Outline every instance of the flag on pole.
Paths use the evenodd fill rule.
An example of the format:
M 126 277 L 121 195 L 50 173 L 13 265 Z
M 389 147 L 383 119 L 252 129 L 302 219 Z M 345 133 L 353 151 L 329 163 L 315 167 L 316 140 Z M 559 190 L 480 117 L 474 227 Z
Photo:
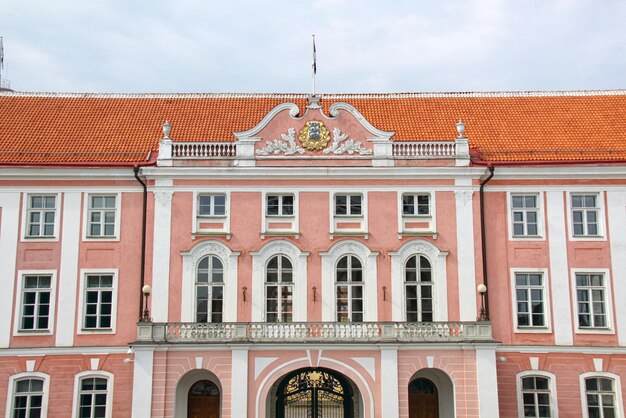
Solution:
M 3 69 L 4 69 L 4 63 L 3 65 L 4 59 L 3 43 L 3 39 L 1 36 L 0 38 L 0 68 Z
M 313 64 L 312 62 L 313 75 L 317 74 L 316 73 L 316 52 L 315 39 L 315 35 L 312 35 L 313 39 Z

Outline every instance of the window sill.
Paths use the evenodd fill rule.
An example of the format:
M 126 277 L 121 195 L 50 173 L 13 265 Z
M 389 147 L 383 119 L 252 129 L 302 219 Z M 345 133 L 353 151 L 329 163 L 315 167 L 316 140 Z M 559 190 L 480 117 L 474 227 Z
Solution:
M 113 334 L 117 333 L 111 328 L 84 328 L 78 331 L 78 335 L 85 334 L 91 335 L 94 334 Z
M 14 335 L 17 336 L 48 336 L 53 335 L 52 331 L 48 329 L 42 330 L 21 330 L 21 329 L 16 331 Z
M 118 241 L 120 240 L 118 236 L 86 236 L 82 239 L 85 241 Z
M 576 328 L 576 334 L 607 334 L 611 335 L 616 333 L 613 329 L 605 327 L 602 328 L 600 327 L 596 328 Z
M 514 333 L 525 334 L 551 334 L 552 332 L 551 328 L 545 327 L 516 327 Z
M 274 231 L 272 232 L 266 232 L 260 233 L 260 235 L 261 239 L 265 239 L 267 237 L 293 236 L 296 240 L 300 238 L 300 233 L 296 231 Z
M 195 232 L 191 234 L 192 239 L 195 240 L 196 238 L 207 237 L 224 237 L 228 240 L 230 240 L 232 236 L 233 235 L 229 232 L 221 231 L 204 231 L 200 232 Z
M 413 232 L 407 231 L 400 231 L 402 232 L 398 232 L 398 239 L 402 239 L 404 237 L 432 237 L 433 239 L 437 239 L 438 237 L 438 233 L 434 231 L 417 231 Z
M 367 240 L 369 237 L 369 233 L 364 231 L 355 231 L 353 232 L 347 231 L 343 232 L 338 232 L 330 233 L 329 236 L 332 241 L 335 237 L 352 237 L 356 236 L 358 237 L 362 237 Z

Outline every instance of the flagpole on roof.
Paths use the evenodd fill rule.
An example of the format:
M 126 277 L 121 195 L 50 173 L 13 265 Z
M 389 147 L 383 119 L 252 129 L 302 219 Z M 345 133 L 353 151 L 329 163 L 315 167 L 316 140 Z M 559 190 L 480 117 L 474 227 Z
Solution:
M 1 70 L 4 69 L 4 58 L 3 41 L 3 37 L 0 37 L 0 88 L 2 85 L 2 74 Z
M 316 53 L 315 38 L 315 34 L 312 35 L 313 43 L 313 51 L 312 72 L 312 95 L 315 96 L 316 90 L 316 83 L 315 85 L 316 77 Z

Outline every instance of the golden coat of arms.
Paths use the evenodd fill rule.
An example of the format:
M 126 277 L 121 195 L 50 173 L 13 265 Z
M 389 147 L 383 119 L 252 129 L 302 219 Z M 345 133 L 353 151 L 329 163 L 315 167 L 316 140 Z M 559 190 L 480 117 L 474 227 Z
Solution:
M 299 134 L 299 139 L 305 149 L 312 150 L 321 150 L 325 148 L 330 140 L 330 134 L 328 130 L 322 122 L 312 120 L 307 122 Z

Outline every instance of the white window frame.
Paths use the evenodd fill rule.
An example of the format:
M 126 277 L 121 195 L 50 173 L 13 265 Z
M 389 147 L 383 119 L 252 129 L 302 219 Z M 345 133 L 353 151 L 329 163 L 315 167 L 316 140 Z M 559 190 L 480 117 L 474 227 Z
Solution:
M 225 235 L 230 239 L 231 199 L 231 193 L 228 191 L 194 191 L 193 195 L 192 214 L 192 234 L 205 235 Z M 226 196 L 225 211 L 225 215 L 198 215 L 199 201 L 199 197 L 205 195 L 222 195 Z M 223 229 L 209 230 L 199 230 L 199 224 L 201 219 L 205 219 L 208 221 L 223 221 Z
M 545 241 L 545 214 L 544 201 L 545 197 L 543 192 L 527 192 L 521 191 L 517 192 L 513 191 L 507 191 L 507 205 L 509 240 L 532 241 L 534 240 L 539 241 Z M 514 210 L 512 200 L 514 196 L 535 196 L 537 201 L 537 235 L 515 235 L 514 231 L 513 214 Z M 525 226 L 527 223 L 525 220 Z
M 265 268 L 265 290 L 264 295 L 265 299 L 264 306 L 264 321 L 268 323 L 267 314 L 268 314 L 267 307 L 267 287 L 277 287 L 277 322 L 284 323 L 294 322 L 293 319 L 295 306 L 294 305 L 294 292 L 295 288 L 294 279 L 295 278 L 294 271 L 294 262 L 286 254 L 275 254 L 267 260 Z M 284 314 L 282 307 L 283 293 L 282 287 L 291 287 L 291 307 L 292 305 L 291 315 L 292 319 L 288 322 L 283 320 L 282 318 Z M 269 282 L 267 279 L 269 261 L 278 256 L 277 281 L 275 282 Z M 291 265 L 291 274 L 292 278 L 291 282 L 287 282 L 283 281 L 282 277 L 285 267 L 284 267 L 282 258 L 287 259 Z
M 354 235 L 363 236 L 368 240 L 368 192 L 366 191 L 361 192 L 345 191 L 333 191 L 328 194 L 329 198 L 329 219 L 330 223 L 329 228 L 329 232 L 332 240 L 336 236 L 352 236 Z M 336 196 L 361 196 L 361 215 L 352 215 L 348 214 L 344 215 L 335 215 L 335 208 Z M 350 228 L 345 230 L 341 228 L 336 228 L 336 223 L 340 222 L 344 222 L 348 223 L 352 222 L 361 224 L 358 228 Z
M 401 217 L 420 218 L 431 218 L 433 215 L 433 193 L 429 192 L 418 192 L 420 191 L 412 192 L 407 191 L 399 193 L 400 201 L 400 209 L 399 213 Z M 426 214 L 412 213 L 414 214 L 404 214 L 404 207 L 403 198 L 406 196 L 412 196 L 416 198 L 412 208 L 418 209 L 417 198 L 419 196 L 428 196 L 428 213 Z
M 263 191 L 262 196 L 262 214 L 261 214 L 263 221 L 261 225 L 261 237 L 276 235 L 292 235 L 299 239 L 299 192 Z M 268 196 L 293 196 L 293 215 L 285 215 L 281 214 L 277 215 L 271 215 L 267 214 L 267 202 Z M 283 222 L 292 224 L 292 228 L 272 230 L 268 230 L 268 226 L 270 222 Z
M 57 270 L 19 270 L 17 276 L 17 290 L 15 293 L 15 305 L 17 309 L 14 316 L 14 336 L 48 335 L 54 334 L 55 322 L 56 304 Z M 50 301 L 48 327 L 47 329 L 37 330 L 22 330 L 21 328 L 23 293 L 23 286 L 25 276 L 51 276 L 50 287 Z
M 551 322 L 550 284 L 548 272 L 548 269 L 540 268 L 514 268 L 510 270 L 510 277 L 512 301 L 513 320 L 515 333 L 552 333 Z M 520 327 L 518 323 L 517 296 L 516 274 L 542 274 L 542 280 L 544 307 L 544 326 L 526 326 Z
M 295 193 L 269 192 L 263 192 L 264 212 L 264 216 L 270 218 L 290 218 L 296 216 L 297 212 L 296 211 L 297 206 L 296 202 L 297 198 Z M 268 211 L 269 209 L 268 200 L 270 196 L 275 196 L 279 198 L 279 204 L 278 206 L 279 210 L 279 214 L 269 214 Z M 292 214 L 283 214 L 283 201 L 284 197 L 292 197 Z
M 335 317 L 334 322 L 343 323 L 358 323 L 365 322 L 365 311 L 366 287 L 363 281 L 365 276 L 364 271 L 364 260 L 361 260 L 357 255 L 348 253 L 344 255 L 337 260 L 334 267 L 334 293 Z M 348 320 L 344 322 L 343 321 L 339 321 L 337 308 L 338 304 L 338 301 L 337 287 L 345 287 L 347 291 L 346 295 Z M 353 318 L 354 313 L 353 306 L 353 293 L 355 288 L 361 287 L 361 298 L 362 306 L 361 311 L 362 321 L 355 321 Z M 347 259 L 346 271 L 347 275 L 347 279 L 344 283 L 337 280 L 338 272 L 338 262 L 345 258 Z M 361 270 L 361 281 L 352 281 L 352 275 L 353 271 L 357 271 Z M 360 265 L 360 268 L 355 267 L 352 260 L 357 260 Z
M 301 251 L 297 246 L 290 241 L 282 239 L 274 239 L 265 244 L 259 251 L 254 252 L 250 252 L 252 259 L 252 289 L 247 295 L 252 304 L 252 322 L 259 322 L 265 321 L 265 306 L 266 300 L 265 296 L 266 272 L 266 267 L 269 260 L 276 255 L 283 255 L 289 258 L 292 263 L 293 285 L 292 304 L 293 302 L 292 322 L 307 322 L 307 259 L 310 253 Z
M 446 260 L 449 252 L 442 251 L 429 241 L 422 239 L 414 239 L 405 243 L 395 252 L 389 252 L 391 259 L 391 279 L 392 321 L 401 322 L 406 322 L 405 272 L 404 268 L 409 258 L 414 255 L 420 255 L 425 257 L 431 262 L 431 277 L 433 289 L 433 321 L 448 321 L 447 284 L 447 269 Z
M 84 193 L 83 216 L 84 221 L 83 224 L 83 230 L 82 237 L 83 241 L 120 241 L 121 207 L 121 193 L 102 193 Z M 115 216 L 114 235 L 109 236 L 101 235 L 94 236 L 89 234 L 90 230 L 90 215 L 92 211 L 101 212 L 108 211 L 105 209 L 97 209 L 93 210 L 91 207 L 91 197 L 115 197 Z
M 519 372 L 516 377 L 516 391 L 519 417 L 524 417 L 524 405 L 522 393 L 523 388 L 522 383 L 522 378 L 533 377 L 538 377 L 547 378 L 549 383 L 550 399 L 552 418 L 558 418 L 558 402 L 557 395 L 556 376 L 550 372 L 537 370 L 526 370 L 528 371 Z
M 195 204 L 196 204 L 196 211 L 197 217 L 202 218 L 225 218 L 228 216 L 229 208 L 228 197 L 226 193 L 214 192 L 209 192 L 205 193 L 197 193 Z M 200 199 L 203 197 L 210 197 L 210 205 L 211 213 L 207 214 L 201 214 L 199 208 L 200 210 Z M 224 197 L 224 214 L 215 214 L 214 211 L 215 205 L 214 201 L 216 196 Z
M 614 334 L 615 332 L 614 328 L 612 299 L 613 297 L 611 278 L 610 273 L 608 269 L 590 268 L 578 268 L 570 270 L 570 278 L 572 295 L 574 307 L 573 308 L 573 312 L 575 324 L 575 332 L 581 334 Z M 579 326 L 578 311 L 578 303 L 576 279 L 576 274 L 602 274 L 604 278 L 605 300 L 605 304 L 607 323 L 606 327 L 598 328 L 582 328 Z
M 79 296 L 78 315 L 77 334 L 115 334 L 116 331 L 118 296 L 118 269 L 81 269 L 80 274 L 80 285 Z M 86 310 L 85 303 L 86 303 L 85 294 L 87 290 L 86 285 L 88 275 L 113 275 L 112 300 L 111 323 L 111 328 L 85 328 L 84 323 Z
M 365 216 L 366 198 L 364 193 L 354 192 L 337 192 L 332 195 L 332 209 L 333 217 L 338 218 L 364 218 Z M 346 205 L 346 211 L 351 213 L 341 214 L 336 214 L 336 200 L 338 196 L 343 196 L 348 198 Z M 347 202 L 354 196 L 357 196 L 361 198 L 361 213 L 357 214 L 352 214 L 350 208 L 352 204 Z
M 107 380 L 107 385 L 106 418 L 112 417 L 114 388 L 114 375 L 110 372 L 99 370 L 88 370 L 76 374 L 74 380 L 73 398 L 72 407 L 72 418 L 78 418 L 79 414 L 80 398 L 81 388 L 80 390 L 81 381 L 86 378 L 102 378 Z
M 569 191 L 566 196 L 567 212 L 567 221 L 569 232 L 569 239 L 573 241 L 591 241 L 606 240 L 606 232 L 605 219 L 606 215 L 605 210 L 605 193 L 601 191 Z M 572 199 L 572 195 L 595 195 L 596 199 L 598 216 L 598 235 L 574 235 Z
M 61 193 L 52 193 L 44 191 L 39 192 L 27 192 L 23 193 L 22 214 L 22 229 L 21 240 L 30 242 L 34 241 L 39 242 L 54 242 L 59 240 L 59 235 L 61 218 L 63 203 L 61 199 Z M 29 235 L 28 231 L 30 207 L 30 201 L 32 196 L 55 196 L 55 213 L 54 232 L 52 236 L 42 236 L 44 235 L 33 236 Z
M 403 276 L 404 284 L 403 288 L 404 292 L 403 298 L 405 321 L 414 323 L 429 322 L 434 322 L 436 313 L 435 308 L 435 295 L 434 270 L 433 261 L 423 254 L 413 254 L 406 259 L 403 266 Z M 415 287 L 417 308 L 417 316 L 422 318 L 422 319 L 415 321 L 409 321 L 408 317 L 407 298 L 407 287 L 410 286 Z M 429 286 L 431 293 L 431 312 L 432 317 L 431 321 L 424 321 L 423 319 L 424 310 L 423 305 L 424 297 L 422 293 L 423 286 Z M 408 260 L 414 257 L 416 258 L 416 267 L 415 269 L 416 281 L 410 282 L 406 280 L 407 268 Z M 430 277 L 430 281 L 421 281 L 421 271 L 423 270 L 421 258 L 423 258 L 429 263 Z
M 622 397 L 622 393 L 620 377 L 619 375 L 607 372 L 588 372 L 580 375 L 579 378 L 580 396 L 582 407 L 582 414 L 583 418 L 589 418 L 587 401 L 585 380 L 589 378 L 603 378 L 612 379 L 614 382 L 615 399 L 616 409 L 616 418 L 624 418 L 624 406 Z
M 43 390 L 41 414 L 41 418 L 47 418 L 49 392 L 50 378 L 47 374 L 39 372 L 23 372 L 9 376 L 8 383 L 8 391 L 6 401 L 6 418 L 12 418 L 13 414 L 13 407 L 15 392 L 15 387 L 16 381 L 28 379 L 38 379 L 43 380 Z
M 198 311 L 197 307 L 198 303 L 198 289 L 199 285 L 197 280 L 199 267 L 201 261 L 208 257 L 214 257 L 220 261 L 222 265 L 222 281 L 220 285 L 219 282 L 208 281 L 206 285 L 200 285 L 208 288 L 207 313 L 207 321 L 202 323 L 212 324 L 219 323 L 224 323 L 225 307 L 226 309 L 225 290 L 226 262 L 222 258 L 214 254 L 208 254 L 198 259 L 194 272 L 194 289 L 192 305 L 193 303 L 193 322 L 198 322 Z M 222 310 L 221 314 L 222 318 L 222 322 L 213 322 L 212 320 L 213 310 L 212 312 L 213 291 L 215 287 L 222 287 Z M 210 260 L 209 263 L 210 267 L 207 273 L 209 277 L 213 274 L 213 264 Z

